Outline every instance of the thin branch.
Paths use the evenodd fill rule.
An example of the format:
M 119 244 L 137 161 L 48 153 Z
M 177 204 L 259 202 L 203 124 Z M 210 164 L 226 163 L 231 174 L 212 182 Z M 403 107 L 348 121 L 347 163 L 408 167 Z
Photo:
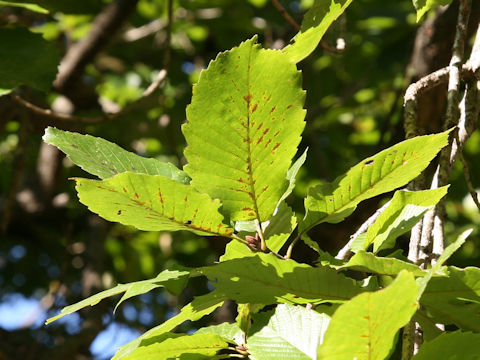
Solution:
M 11 97 L 16 103 L 20 105 L 31 113 L 35 115 L 49 119 L 53 121 L 59 121 L 83 123 L 88 124 L 103 123 L 119 117 L 137 107 L 153 94 L 160 86 L 165 81 L 167 73 L 166 70 L 161 70 L 156 78 L 148 87 L 138 99 L 128 105 L 118 112 L 109 114 L 104 114 L 98 117 L 83 117 L 55 112 L 49 109 L 45 109 L 31 103 L 17 95 L 11 95 Z
M 337 254 L 335 258 L 342 260 L 346 260 L 351 257 L 353 253 L 350 249 L 352 244 L 357 238 L 357 237 L 366 232 L 371 225 L 373 225 L 380 215 L 383 213 L 390 203 L 389 201 L 383 205 L 383 206 L 376 210 L 376 212 L 365 221 L 354 234 L 350 236 L 350 240 L 348 242 Z
M 287 22 L 291 24 L 294 29 L 298 32 L 301 28 L 296 22 L 288 13 L 278 1 L 279 0 L 272 0 L 272 3 L 274 6 L 278 11 L 285 19 Z
M 94 57 L 108 42 L 112 37 L 112 33 L 116 32 L 137 6 L 138 0 L 116 0 L 107 5 L 103 11 L 96 17 L 92 24 L 91 29 L 87 36 L 70 47 L 67 53 L 60 63 L 58 74 L 54 82 L 54 86 L 56 90 L 62 93 L 68 93 L 76 90 L 71 88 L 76 82 L 83 72 L 84 68 Z

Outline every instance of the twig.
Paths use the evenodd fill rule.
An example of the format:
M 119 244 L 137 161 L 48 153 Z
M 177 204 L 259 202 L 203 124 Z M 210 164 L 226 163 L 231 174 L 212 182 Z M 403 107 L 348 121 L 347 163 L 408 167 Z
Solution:
M 390 200 L 388 202 L 378 209 L 377 209 L 375 213 L 366 220 L 353 235 L 350 236 L 350 240 L 348 242 L 337 254 L 335 258 L 337 259 L 344 260 L 348 259 L 353 253 L 350 249 L 351 245 L 355 241 L 357 237 L 366 232 L 371 225 L 373 225 L 378 218 L 388 206 L 390 204 Z
M 112 33 L 116 32 L 136 7 L 138 0 L 117 0 L 110 3 L 94 20 L 90 31 L 86 37 L 70 47 L 67 53 L 61 62 L 57 76 L 54 82 L 54 86 L 56 90 L 62 93 L 69 93 L 75 90 L 71 89 L 83 72 L 84 67 L 91 61 L 101 48 L 105 46 L 112 37 Z
M 276 0 L 271 0 L 273 5 L 278 11 L 293 28 L 298 32 L 302 29 L 300 26 L 288 13 L 280 3 Z M 336 54 L 342 54 L 345 49 L 345 41 L 342 37 L 342 39 L 337 39 L 337 45 L 338 46 L 334 47 L 328 44 L 323 40 L 320 41 L 319 45 L 325 50 L 331 53 Z
M 122 37 L 124 41 L 130 42 L 134 42 L 154 34 L 163 29 L 166 25 L 165 21 L 161 19 L 158 19 L 137 28 L 133 28 L 128 30 L 123 33 Z
M 272 0 L 272 3 L 274 6 L 278 11 L 285 19 L 287 22 L 291 24 L 293 28 L 297 31 L 300 31 L 301 28 L 296 22 L 288 13 L 278 1 L 279 0 Z
M 58 121 L 73 122 L 90 124 L 106 122 L 121 116 L 135 108 L 153 94 L 165 80 L 167 74 L 166 70 L 161 70 L 156 78 L 148 87 L 138 99 L 128 105 L 118 112 L 109 114 L 104 114 L 98 117 L 83 117 L 55 112 L 49 109 L 45 109 L 31 103 L 17 95 L 11 95 L 11 98 L 17 103 L 33 114 L 39 116 L 47 118 L 54 121 Z

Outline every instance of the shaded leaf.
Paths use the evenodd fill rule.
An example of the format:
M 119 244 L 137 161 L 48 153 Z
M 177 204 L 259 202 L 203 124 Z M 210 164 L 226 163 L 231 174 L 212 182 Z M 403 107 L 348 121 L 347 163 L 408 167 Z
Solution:
M 418 352 L 411 360 L 422 360 L 441 359 L 476 360 L 480 359 L 480 334 L 476 334 L 468 332 L 457 331 L 452 333 L 443 333 L 432 341 L 423 343 Z
M 0 8 L 3 6 L 8 6 L 19 7 L 27 9 L 31 11 L 44 14 L 48 14 L 48 10 L 36 4 L 32 3 L 17 2 L 5 1 L 0 1 Z
M 362 291 L 354 280 L 347 278 L 328 267 L 314 267 L 291 260 L 280 259 L 272 254 L 257 253 L 257 255 L 224 261 L 215 265 L 198 269 L 200 273 L 212 280 L 216 290 L 228 297 L 241 303 L 248 303 L 273 304 L 278 302 L 285 303 L 304 303 L 339 302 L 345 301 Z
M 283 49 L 283 52 L 285 52 L 293 62 L 297 63 L 304 59 L 313 52 L 320 42 L 323 36 L 332 23 L 339 17 L 350 4 L 353 0 L 315 0 L 314 4 L 306 13 L 302 22 L 300 32 L 292 39 L 292 43 Z
M 231 241 L 226 245 L 225 252 L 219 259 L 221 262 L 233 259 L 240 258 L 248 256 L 253 256 L 256 254 L 250 250 L 249 249 L 246 245 L 238 241 Z
M 261 49 L 254 38 L 227 52 L 220 54 L 200 76 L 199 82 L 193 87 L 192 103 L 187 107 L 187 122 L 182 129 L 188 144 L 185 153 L 188 163 L 184 170 L 192 177 L 192 185 L 200 191 L 222 201 L 223 209 L 233 221 L 257 219 L 261 222 L 269 219 L 286 188 L 286 174 L 297 149 L 305 123 L 303 106 L 305 94 L 301 87 L 301 75 L 294 64 L 280 51 Z
M 413 0 L 413 3 L 415 8 L 417 12 L 417 16 L 416 21 L 419 22 L 424 15 L 426 13 L 430 10 L 436 7 L 440 6 L 444 6 L 449 4 L 453 1 L 451 0 Z
M 195 321 L 211 313 L 217 308 L 221 306 L 226 298 L 214 291 L 208 294 L 194 298 L 192 302 L 183 307 L 179 314 L 171 318 L 162 324 L 151 329 L 132 341 L 120 347 L 112 360 L 116 360 L 124 358 L 131 354 L 140 346 L 158 341 L 164 339 L 166 333 L 172 330 L 177 326 L 188 320 Z
M 445 186 L 437 189 L 412 192 L 408 191 L 397 191 L 394 195 L 389 205 L 380 215 L 375 222 L 367 231 L 364 243 L 365 251 L 373 242 L 374 246 L 374 253 L 382 249 L 391 248 L 395 246 L 395 241 L 397 237 L 411 230 L 424 214 L 441 200 L 446 194 L 449 186 Z
M 211 235 L 230 236 L 234 231 L 222 223 L 223 217 L 218 211 L 221 203 L 217 200 L 211 200 L 208 195 L 199 193 L 192 187 L 164 177 L 126 172 L 105 180 L 76 179 L 76 188 L 80 201 L 92 211 L 108 220 L 134 226 L 140 230 L 153 231 L 167 230 L 169 231 L 188 230 L 200 235 Z
M 448 142 L 448 135 L 451 130 L 439 134 L 422 136 L 401 142 L 371 157 L 364 160 L 352 168 L 345 174 L 339 177 L 332 183 L 323 184 L 310 188 L 305 203 L 306 215 L 304 220 L 300 224 L 300 229 L 303 233 L 316 225 L 323 222 L 338 223 L 353 212 L 358 204 L 362 201 L 395 189 L 404 185 L 419 175 L 421 171 L 427 167 L 429 163 Z
M 371 253 L 363 251 L 360 251 L 354 255 L 345 265 L 338 267 L 338 269 L 349 269 L 382 275 L 396 275 L 403 270 L 406 270 L 410 272 L 415 276 L 422 276 L 426 275 L 426 272 L 420 269 L 417 265 L 399 260 L 394 258 L 382 257 L 377 257 Z
M 317 347 L 322 343 L 324 334 L 328 326 L 330 319 L 327 315 L 318 313 L 312 310 L 308 310 L 303 307 L 285 304 L 281 304 L 276 307 L 275 311 L 264 312 L 254 315 L 254 322 L 249 336 L 247 342 L 247 348 L 252 358 L 257 360 L 278 359 L 283 359 L 287 360 L 294 359 L 316 359 Z
M 319 359 L 352 360 L 350 359 L 365 360 L 385 359 L 392 348 L 397 331 L 402 327 L 407 324 L 415 312 L 418 306 L 416 302 L 418 287 L 412 274 L 406 271 L 402 271 L 391 285 L 381 291 L 360 294 L 348 302 L 340 306 L 331 318 L 330 325 L 325 335 L 324 343 L 319 348 Z
M 48 127 L 45 131 L 43 139 L 46 143 L 56 146 L 70 158 L 73 162 L 84 170 L 103 179 L 108 178 L 123 172 L 130 172 L 154 175 L 160 175 L 187 184 L 190 180 L 187 174 L 177 168 L 173 164 L 163 162 L 153 158 L 146 158 L 127 151 L 115 144 L 101 138 L 60 130 L 53 127 Z
M 60 54 L 56 44 L 46 41 L 41 34 L 32 33 L 27 28 L 0 28 L 0 96 L 8 93 L 20 85 L 26 85 L 46 92 L 50 89 L 57 72 L 57 67 L 60 60 Z M 42 57 L 37 55 L 42 53 Z
M 276 210 L 264 232 L 265 240 L 268 248 L 277 253 L 283 246 L 288 239 L 290 235 L 295 229 L 297 225 L 297 220 L 295 215 L 291 208 L 283 201 Z
M 156 288 L 165 286 L 169 281 L 176 280 L 184 281 L 184 286 L 190 274 L 190 271 L 165 270 L 156 277 L 151 279 L 124 284 L 120 284 L 110 289 L 101 292 L 87 298 L 75 304 L 66 307 L 62 309 L 60 314 L 51 318 L 47 319 L 46 323 L 47 325 L 68 314 L 70 314 L 88 306 L 94 306 L 104 299 L 118 294 L 125 293 L 117 305 L 129 298 L 138 295 L 148 292 Z
M 480 268 L 468 267 L 464 269 L 460 269 L 453 267 L 448 267 L 448 277 L 432 277 L 427 286 L 420 300 L 420 302 L 430 317 L 437 323 L 450 324 L 454 324 L 462 329 L 480 332 Z
M 218 351 L 229 348 L 229 343 L 221 337 L 215 334 L 195 334 L 191 335 L 179 334 L 173 334 L 159 342 L 150 342 L 138 347 L 129 355 L 124 359 L 132 360 L 136 359 L 143 360 L 157 360 L 178 359 L 182 353 L 182 357 L 188 354 L 186 358 L 198 360 L 203 359 L 211 359 Z
M 277 205 L 277 207 L 291 194 L 295 187 L 296 179 L 298 172 L 306 160 L 308 149 L 308 147 L 303 153 L 294 163 L 287 172 L 286 177 L 286 178 L 288 182 L 288 186 L 286 190 L 280 199 Z

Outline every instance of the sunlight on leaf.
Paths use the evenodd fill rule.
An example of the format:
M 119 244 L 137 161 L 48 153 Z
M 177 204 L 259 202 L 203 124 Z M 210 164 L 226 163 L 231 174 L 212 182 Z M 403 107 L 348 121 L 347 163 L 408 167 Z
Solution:
M 349 360 L 353 359 L 362 360 L 382 360 L 386 358 L 393 346 L 395 337 L 398 330 L 408 323 L 418 307 L 416 300 L 418 287 L 412 274 L 406 271 L 402 271 L 391 285 L 386 288 L 376 292 L 371 292 L 358 295 L 350 301 L 340 306 L 331 319 L 330 325 L 325 335 L 324 343 L 319 348 L 319 359 Z
M 269 219 L 286 189 L 286 175 L 297 149 L 305 123 L 303 106 L 305 94 L 301 86 L 301 75 L 294 64 L 280 51 L 262 49 L 256 42 L 256 37 L 227 52 L 219 54 L 200 75 L 199 81 L 193 88 L 192 102 L 187 108 L 187 122 L 182 128 L 188 145 L 184 152 L 188 162 L 184 169 L 192 179 L 192 186 L 222 201 L 224 211 L 233 221 L 258 219 L 259 223 Z
M 162 176 L 155 176 L 126 172 L 102 181 L 76 178 L 76 188 L 80 201 L 93 212 L 108 220 L 134 226 L 140 230 L 153 231 L 167 230 L 171 231 L 186 230 L 202 235 L 213 236 L 211 235 L 230 236 L 234 231 L 223 223 L 223 216 L 217 211 L 221 203 L 217 200 L 211 200 L 208 195 L 199 193 L 189 185 L 186 185 Z

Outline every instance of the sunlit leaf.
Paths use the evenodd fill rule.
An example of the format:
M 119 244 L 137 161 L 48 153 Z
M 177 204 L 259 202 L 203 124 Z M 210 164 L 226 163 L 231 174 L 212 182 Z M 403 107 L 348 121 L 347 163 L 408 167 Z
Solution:
M 238 344 L 242 343 L 244 337 L 244 333 L 240 328 L 237 323 L 227 323 L 226 322 L 219 324 L 201 328 L 194 333 L 199 334 L 206 334 L 206 333 L 219 335 L 223 338 L 231 341 Z
M 216 290 L 241 303 L 250 303 L 271 304 L 279 302 L 284 303 L 301 303 L 341 302 L 349 299 L 362 291 L 355 281 L 337 273 L 334 269 L 326 267 L 314 267 L 291 260 L 282 260 L 272 254 L 257 253 L 256 255 L 225 261 L 215 265 L 198 269 L 199 272 L 213 281 Z
M 119 302 L 117 306 L 128 298 L 148 292 L 156 288 L 165 286 L 169 281 L 176 280 L 184 280 L 186 285 L 186 281 L 190 273 L 189 271 L 177 271 L 165 270 L 156 277 L 151 279 L 124 284 L 120 284 L 110 289 L 101 292 L 87 298 L 75 304 L 66 307 L 62 309 L 60 314 L 47 320 L 45 324 L 49 324 L 64 316 L 75 312 L 88 306 L 94 306 L 104 299 L 118 294 L 125 293 L 125 294 Z
M 49 91 L 55 78 L 60 58 L 60 52 L 56 45 L 43 39 L 42 35 L 33 33 L 25 28 L 11 28 L 1 27 L 0 32 L 0 96 L 9 92 L 21 85 L 26 85 L 44 91 Z M 37 55 L 42 53 L 42 57 Z
M 361 294 L 339 307 L 332 317 L 330 324 L 325 335 L 324 343 L 319 348 L 318 359 L 350 360 L 354 359 L 361 360 L 384 360 L 392 348 L 397 331 L 402 327 L 407 324 L 415 312 L 418 306 L 416 302 L 418 287 L 412 274 L 406 271 L 402 271 L 391 285 L 379 291 Z
M 180 170 L 170 163 L 165 163 L 153 158 L 146 158 L 127 151 L 115 144 L 101 138 L 60 130 L 49 126 L 45 131 L 43 138 L 44 141 L 59 148 L 62 151 L 77 165 L 89 173 L 97 176 L 102 179 L 108 178 L 120 173 L 126 172 L 130 172 L 154 175 L 160 175 L 177 181 L 183 183 L 188 183 L 190 179 L 186 173 Z
M 439 272 L 444 263 L 464 244 L 466 240 L 473 230 L 474 229 L 468 229 L 459 235 L 456 241 L 448 245 L 444 250 L 431 269 L 428 270 L 426 276 L 422 278 L 417 280 L 419 287 L 419 293 L 418 298 L 420 298 L 429 282 L 435 273 Z
M 408 191 L 397 191 L 394 195 L 388 207 L 382 212 L 373 225 L 371 225 L 367 231 L 363 246 L 365 251 L 373 242 L 374 246 L 374 252 L 378 252 L 379 250 L 394 247 L 396 238 L 401 235 L 411 230 L 427 211 L 440 201 L 447 193 L 448 186 L 437 189 L 412 192 Z
M 192 186 L 222 201 L 223 209 L 233 221 L 257 219 L 261 222 L 269 219 L 286 188 L 286 174 L 297 149 L 305 123 L 303 106 L 305 94 L 301 87 L 301 75 L 285 54 L 280 51 L 261 49 L 254 38 L 244 42 L 240 46 L 219 55 L 200 76 L 199 82 L 193 87 L 192 103 L 187 107 L 187 123 L 182 127 L 188 146 L 184 152 L 189 164 L 184 169 L 192 178 Z
M 234 230 L 222 223 L 223 217 L 218 211 L 220 204 L 218 200 L 211 200 L 208 195 L 199 193 L 192 187 L 164 177 L 126 172 L 102 181 L 76 178 L 76 187 L 80 201 L 93 212 L 108 220 L 134 226 L 141 230 L 154 231 L 167 230 L 171 231 L 188 230 L 200 235 L 215 235 L 230 236 Z
M 339 267 L 338 269 L 349 269 L 382 275 L 396 275 L 403 270 L 407 270 L 416 276 L 423 276 L 427 273 L 420 269 L 417 265 L 399 260 L 394 258 L 378 257 L 371 253 L 363 251 L 359 251 L 344 265 Z
M 19 7 L 24 8 L 31 11 L 44 14 L 48 14 L 48 10 L 38 5 L 33 3 L 21 2 L 4 1 L 0 1 L 0 8 L 3 6 L 8 6 Z
M 480 342 L 480 334 L 476 334 L 468 332 L 457 331 L 452 333 L 443 333 L 432 341 L 423 343 L 418 352 L 411 360 L 448 359 L 476 360 L 480 359 L 480 350 L 479 346 Z
M 451 0 L 413 0 L 413 3 L 417 12 L 417 22 L 419 22 L 424 15 L 426 13 L 430 10 L 439 6 L 444 6 L 449 4 L 453 1 Z
M 303 232 L 318 224 L 323 222 L 338 223 L 353 212 L 358 204 L 362 201 L 395 189 L 404 185 L 419 175 L 421 171 L 427 167 L 430 162 L 436 155 L 448 142 L 448 131 L 439 134 L 422 136 L 407 140 L 393 146 L 371 157 L 364 160 L 352 168 L 345 174 L 337 178 L 334 182 L 316 186 L 309 189 L 305 204 L 307 212 L 304 220 L 300 224 L 300 230 Z
M 179 325 L 188 320 L 193 321 L 197 320 L 213 312 L 217 308 L 221 306 L 226 298 L 215 291 L 205 295 L 197 297 L 190 303 L 184 307 L 182 309 L 179 314 L 171 318 L 162 324 L 151 329 L 132 341 L 120 347 L 112 360 L 122 359 L 131 354 L 140 346 L 154 342 Z
M 187 358 L 193 360 L 210 359 L 222 349 L 227 349 L 229 344 L 225 339 L 215 334 L 195 334 L 191 335 L 179 334 L 172 334 L 172 336 L 159 338 L 158 341 L 151 341 L 140 346 L 129 355 L 123 358 L 130 360 L 161 360 Z M 186 353 L 190 357 L 184 357 Z
M 330 319 L 327 315 L 318 313 L 313 310 L 308 310 L 303 307 L 284 304 L 279 304 L 274 311 L 264 312 L 254 315 L 254 320 L 250 335 L 247 342 L 247 348 L 252 357 L 257 360 L 296 359 L 316 359 L 317 347 L 322 343 L 324 334 L 328 326 Z
M 305 15 L 301 25 L 301 31 L 292 39 L 292 43 L 283 49 L 283 50 L 293 62 L 297 63 L 304 59 L 314 51 L 325 33 L 333 22 L 339 17 L 350 4 L 353 0 L 315 0 L 314 4 Z

